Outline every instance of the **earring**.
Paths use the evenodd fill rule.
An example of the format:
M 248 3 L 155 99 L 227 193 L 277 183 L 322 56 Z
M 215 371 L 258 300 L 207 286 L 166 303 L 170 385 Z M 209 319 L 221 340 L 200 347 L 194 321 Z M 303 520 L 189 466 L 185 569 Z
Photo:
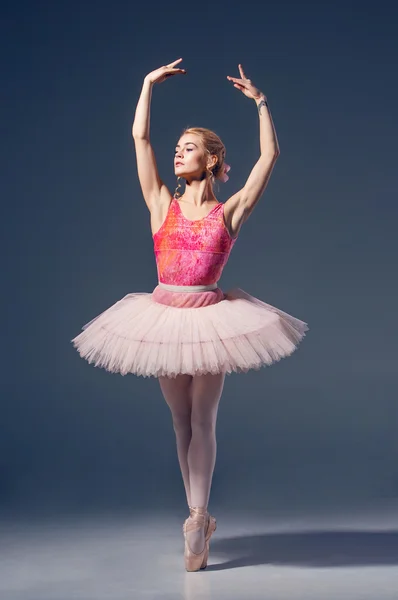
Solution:
M 177 198 L 181 197 L 181 194 L 179 190 L 182 187 L 181 182 L 181 178 L 179 175 L 177 178 L 177 186 L 175 190 L 175 195 L 174 193 L 175 198 Z

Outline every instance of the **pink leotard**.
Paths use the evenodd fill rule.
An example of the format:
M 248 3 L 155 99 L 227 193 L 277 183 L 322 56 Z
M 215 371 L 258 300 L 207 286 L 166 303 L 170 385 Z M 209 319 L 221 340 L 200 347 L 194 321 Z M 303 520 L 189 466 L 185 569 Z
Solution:
M 166 218 L 159 230 L 153 236 L 155 255 L 159 282 L 166 284 L 187 286 L 196 285 L 207 285 L 217 283 L 228 260 L 232 248 L 237 238 L 231 238 L 224 222 L 223 210 L 224 206 L 221 202 L 214 206 L 208 215 L 201 219 L 193 221 L 185 218 L 177 200 L 173 197 Z

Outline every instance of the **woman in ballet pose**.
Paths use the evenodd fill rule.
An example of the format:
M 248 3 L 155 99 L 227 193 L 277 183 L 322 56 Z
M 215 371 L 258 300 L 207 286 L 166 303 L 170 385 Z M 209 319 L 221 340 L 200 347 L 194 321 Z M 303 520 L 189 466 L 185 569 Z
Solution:
M 292 353 L 305 335 L 308 324 L 236 288 L 223 293 L 217 284 L 243 223 L 248 219 L 264 191 L 279 153 L 279 147 L 266 96 L 246 76 L 239 64 L 240 77 L 227 77 L 234 87 L 255 103 L 259 119 L 260 155 L 245 184 L 224 203 L 218 202 L 213 189 L 214 180 L 227 181 L 229 168 L 225 161 L 225 148 L 221 140 L 213 131 L 198 126 L 184 130 L 175 147 L 174 168 L 178 186 L 173 196 L 159 176 L 150 138 L 150 106 L 153 86 L 172 76 L 187 73 L 180 65 L 182 58 L 146 74 L 136 110 L 132 131 L 135 146 L 139 181 L 149 212 L 159 282 L 152 293 L 130 293 L 84 326 L 82 332 L 72 341 L 82 357 L 110 371 L 157 377 L 164 397 L 170 409 L 176 438 L 177 452 L 190 513 L 183 526 L 185 541 L 184 559 L 186 571 L 197 571 L 207 567 L 210 537 L 216 528 L 216 519 L 207 511 L 216 455 L 216 419 L 226 373 L 242 372 L 268 365 Z M 185 181 L 184 194 L 180 194 L 181 180 Z

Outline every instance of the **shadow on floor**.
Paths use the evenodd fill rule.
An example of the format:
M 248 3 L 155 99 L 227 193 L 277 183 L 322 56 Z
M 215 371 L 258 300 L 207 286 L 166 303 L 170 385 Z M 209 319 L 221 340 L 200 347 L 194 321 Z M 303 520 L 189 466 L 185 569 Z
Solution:
M 211 540 L 210 555 L 213 559 L 225 556 L 227 561 L 217 564 L 209 564 L 207 570 L 222 570 L 253 565 L 267 565 L 306 566 L 314 568 L 337 567 L 398 565 L 398 531 L 329 531 L 304 532 L 285 534 L 264 534 Z

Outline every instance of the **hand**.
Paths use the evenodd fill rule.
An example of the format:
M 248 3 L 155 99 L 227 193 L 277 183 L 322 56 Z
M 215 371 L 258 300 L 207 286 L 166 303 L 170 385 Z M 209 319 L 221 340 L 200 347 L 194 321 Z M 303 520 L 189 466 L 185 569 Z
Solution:
M 167 78 L 174 75 L 182 73 L 182 74 L 186 74 L 186 70 L 179 68 L 173 68 L 184 59 L 180 58 L 175 61 L 167 65 L 161 67 L 153 71 L 146 75 L 145 79 L 151 83 L 161 83 Z
M 241 64 L 239 64 L 238 67 L 240 72 L 241 78 L 235 78 L 227 75 L 227 79 L 234 82 L 234 87 L 241 90 L 244 94 L 246 96 L 251 99 L 257 100 L 261 97 L 265 97 L 265 95 L 257 88 L 252 84 L 251 80 L 246 77 Z

